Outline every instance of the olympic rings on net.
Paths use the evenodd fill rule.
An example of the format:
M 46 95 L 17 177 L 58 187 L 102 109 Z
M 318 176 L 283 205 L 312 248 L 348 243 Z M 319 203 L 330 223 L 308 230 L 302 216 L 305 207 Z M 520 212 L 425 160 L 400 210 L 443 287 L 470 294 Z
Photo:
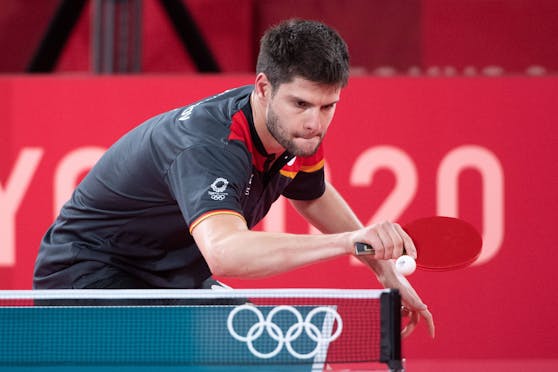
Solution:
M 227 328 L 232 337 L 241 342 L 245 342 L 248 348 L 253 355 L 259 358 L 264 359 L 272 358 L 280 353 L 284 346 L 291 355 L 298 359 L 308 359 L 314 357 L 319 353 L 323 346 L 335 340 L 340 336 L 343 326 L 342 318 L 334 308 L 322 306 L 314 308 L 308 313 L 304 319 L 300 312 L 293 306 L 283 305 L 274 307 L 267 315 L 265 319 L 261 311 L 254 305 L 246 304 L 238 306 L 232 310 L 227 319 Z M 240 312 L 245 310 L 254 313 L 257 318 L 257 322 L 252 325 L 247 332 L 246 336 L 239 335 L 235 329 L 233 324 L 235 316 Z M 300 337 L 303 331 L 305 332 L 307 337 L 316 343 L 315 349 L 305 354 L 297 352 L 292 345 L 293 341 Z M 258 351 L 254 345 L 254 341 L 258 339 L 262 335 L 265 330 L 268 336 L 277 342 L 277 346 L 272 351 L 265 353 Z M 285 334 L 278 325 L 273 322 L 273 318 L 281 311 L 293 314 L 297 321 L 289 327 Z M 332 328 L 335 322 L 337 322 L 337 327 L 334 333 L 330 335 L 324 334 L 312 321 L 313 317 L 320 313 L 325 313 L 324 323 Z

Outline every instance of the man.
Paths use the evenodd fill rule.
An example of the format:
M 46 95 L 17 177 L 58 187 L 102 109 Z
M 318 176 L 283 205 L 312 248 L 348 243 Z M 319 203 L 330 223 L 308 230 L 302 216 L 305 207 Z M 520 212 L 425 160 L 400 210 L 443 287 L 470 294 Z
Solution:
M 264 277 L 342 255 L 355 254 L 355 243 L 363 242 L 375 247 L 375 254 L 359 256 L 376 274 L 382 286 L 400 289 L 405 305 L 413 312 L 412 324 L 417 323 L 419 315 L 425 318 L 432 335 L 434 331 L 432 316 L 407 280 L 396 272 L 392 260 L 405 252 L 416 257 L 416 250 L 412 241 L 399 225 L 389 222 L 363 227 L 345 201 L 324 178 L 322 141 L 334 114 L 341 90 L 347 84 L 349 73 L 349 58 L 346 44 L 336 32 L 322 23 L 302 20 L 289 20 L 267 31 L 262 38 L 254 85 L 230 90 L 185 107 L 156 116 L 128 133 L 111 147 L 79 185 L 42 241 L 34 273 L 34 288 L 206 288 L 213 282 L 210 275 L 250 278 Z M 251 231 L 281 194 L 288 198 L 299 213 L 325 234 L 321 235 L 302 235 Z

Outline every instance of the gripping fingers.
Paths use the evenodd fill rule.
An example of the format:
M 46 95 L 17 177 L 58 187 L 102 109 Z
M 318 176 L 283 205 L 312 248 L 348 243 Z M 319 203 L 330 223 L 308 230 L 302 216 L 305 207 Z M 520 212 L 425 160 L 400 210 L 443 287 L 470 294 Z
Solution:
M 417 253 L 416 248 L 411 238 L 403 229 L 399 224 L 393 224 L 394 227 L 398 234 L 402 239 L 403 241 L 404 251 L 403 253 L 408 255 L 414 258 L 415 260 L 417 257 Z
M 400 257 L 408 248 L 409 254 L 416 258 L 416 251 L 410 238 L 398 224 L 389 222 L 382 222 L 384 223 L 374 225 L 363 230 L 365 234 L 364 238 L 355 243 L 355 255 L 372 254 L 375 259 L 390 259 Z
M 397 258 L 405 253 L 405 248 L 404 241 L 403 237 L 400 232 L 397 228 L 399 225 L 395 223 L 389 223 L 386 227 L 387 232 L 390 236 L 393 248 L 391 258 Z
M 405 238 L 409 236 L 402 230 L 398 224 L 390 222 L 385 222 L 377 226 L 376 230 L 379 237 L 383 244 L 384 249 L 384 253 L 383 257 L 377 257 L 380 258 L 387 259 L 391 259 L 396 258 L 400 256 L 404 253 L 405 245 Z

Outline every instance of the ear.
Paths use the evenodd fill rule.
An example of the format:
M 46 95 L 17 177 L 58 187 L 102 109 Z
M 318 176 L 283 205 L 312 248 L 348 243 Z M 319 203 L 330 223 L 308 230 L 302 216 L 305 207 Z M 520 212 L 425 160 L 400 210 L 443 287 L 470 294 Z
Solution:
M 272 92 L 272 88 L 271 84 L 267 78 L 265 74 L 261 72 L 257 74 L 255 81 L 255 88 L 254 90 L 257 97 L 260 101 L 264 102 L 270 99 Z

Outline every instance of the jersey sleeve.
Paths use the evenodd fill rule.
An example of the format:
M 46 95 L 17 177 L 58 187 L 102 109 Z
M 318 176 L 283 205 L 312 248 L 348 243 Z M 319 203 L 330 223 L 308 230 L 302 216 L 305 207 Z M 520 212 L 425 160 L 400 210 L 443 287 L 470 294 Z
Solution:
M 297 173 L 293 180 L 285 189 L 282 194 L 284 196 L 290 199 L 301 200 L 310 200 L 318 198 L 325 192 L 325 180 L 324 167 L 323 146 L 320 146 L 317 152 L 312 157 L 298 158 L 296 160 L 297 164 L 293 165 L 297 168 Z
M 169 187 L 181 210 L 190 231 L 205 218 L 211 215 L 221 213 L 237 215 L 243 219 L 241 204 L 241 194 L 245 188 L 251 171 L 248 155 L 243 156 L 238 153 L 230 151 L 225 147 L 193 146 L 180 153 L 169 169 L 167 176 Z

